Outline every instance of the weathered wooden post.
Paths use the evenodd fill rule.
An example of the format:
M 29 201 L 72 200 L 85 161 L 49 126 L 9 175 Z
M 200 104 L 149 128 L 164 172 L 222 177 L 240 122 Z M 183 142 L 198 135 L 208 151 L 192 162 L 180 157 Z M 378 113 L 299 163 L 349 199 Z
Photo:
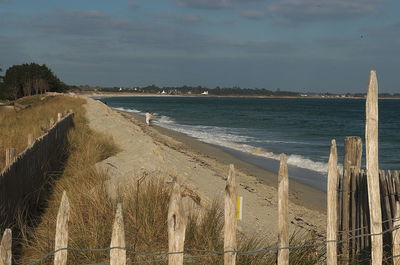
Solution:
M 115 217 L 113 226 L 112 237 L 110 247 L 112 248 L 110 251 L 110 265 L 125 265 L 126 263 L 126 250 L 120 248 L 125 248 L 125 237 L 123 217 L 122 211 L 122 207 L 121 203 L 118 203 Z M 119 248 L 114 248 L 114 247 L 118 247 Z
M 328 162 L 328 171 L 327 202 L 327 258 L 327 265 L 336 265 L 337 263 L 337 219 L 338 195 L 338 177 L 337 158 L 337 154 L 336 141 L 332 140 L 331 144 L 329 161 Z
M 400 264 L 400 217 L 400 202 L 398 201 L 396 201 L 396 206 L 395 219 L 393 223 L 394 231 L 393 229 L 392 236 L 392 248 L 393 264 Z
M 7 148 L 6 151 L 6 156 L 5 167 L 6 167 L 10 166 L 13 162 L 15 158 L 16 154 L 16 149 L 14 148 Z
M 354 237 L 358 231 L 359 230 L 355 230 L 357 226 L 356 220 L 357 212 L 356 196 L 357 184 L 357 178 L 356 176 L 361 172 L 354 169 L 352 169 L 350 175 L 351 173 L 351 191 L 350 195 L 351 203 L 351 227 L 352 231 L 351 236 L 353 237 L 351 240 L 351 254 L 354 255 L 357 253 L 356 240 Z
M 288 226 L 288 220 L 289 222 L 288 215 L 288 170 L 286 156 L 283 154 L 281 154 L 280 159 L 280 165 L 278 177 L 278 219 L 279 217 L 278 226 L 278 235 L 279 247 L 284 249 L 279 249 L 278 254 L 278 265 L 289 265 L 289 252 L 288 245 L 289 247 Z
M 68 224 L 70 207 L 68 198 L 64 190 L 62 197 L 59 209 L 57 216 L 56 230 L 55 241 L 55 251 L 57 251 L 54 255 L 54 265 L 67 265 L 67 250 L 58 251 L 56 250 L 67 248 L 68 246 Z
M 343 230 L 342 237 L 343 242 L 342 245 L 343 260 L 342 264 L 344 265 L 348 264 L 349 258 L 349 241 L 350 213 L 350 192 L 351 174 L 351 170 L 355 170 L 358 172 L 361 167 L 362 151 L 362 141 L 360 137 L 354 136 L 345 137 L 344 144 L 344 154 L 342 190 L 342 232 Z
M 371 70 L 370 74 L 366 105 L 366 125 L 365 129 L 366 145 L 366 164 L 367 174 L 368 194 L 370 214 L 371 235 L 371 249 L 372 261 L 371 265 L 378 265 L 382 264 L 383 251 L 382 228 L 381 201 L 380 195 L 379 176 L 378 145 L 378 84 L 375 70 Z
M 231 164 L 229 170 L 225 192 L 224 215 L 224 251 L 236 251 L 237 246 L 236 237 L 237 224 L 236 215 L 236 204 L 237 190 L 235 173 L 235 169 L 233 164 Z M 224 254 L 224 265 L 236 265 L 236 252 L 228 252 Z
M 62 117 L 62 113 L 58 113 L 57 116 L 57 122 L 61 121 Z
M 169 203 L 168 218 L 168 234 L 169 248 L 169 252 L 183 252 L 178 254 L 168 254 L 168 265 L 183 265 L 183 256 L 186 225 L 183 206 L 181 193 L 181 189 L 179 184 L 175 182 L 172 191 Z
M 27 139 L 28 147 L 29 147 L 33 144 L 34 140 L 33 134 L 31 133 L 29 133 Z
M 0 265 L 11 265 L 12 263 L 12 233 L 11 229 L 5 229 L 4 233 L 3 234 L 0 246 Z

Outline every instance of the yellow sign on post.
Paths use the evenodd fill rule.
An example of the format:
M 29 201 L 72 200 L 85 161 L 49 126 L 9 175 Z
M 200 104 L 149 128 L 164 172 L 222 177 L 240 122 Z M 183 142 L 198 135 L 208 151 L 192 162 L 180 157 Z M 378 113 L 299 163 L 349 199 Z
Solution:
M 243 197 L 237 197 L 236 206 L 236 219 L 238 220 L 242 220 L 242 216 L 243 202 Z

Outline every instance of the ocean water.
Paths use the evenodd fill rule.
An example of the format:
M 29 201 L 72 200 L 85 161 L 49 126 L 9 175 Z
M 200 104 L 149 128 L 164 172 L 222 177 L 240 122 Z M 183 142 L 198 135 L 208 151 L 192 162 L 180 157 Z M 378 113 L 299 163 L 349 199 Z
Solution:
M 276 172 L 278 165 L 279 153 L 284 153 L 288 156 L 289 173 L 302 182 L 321 189 L 325 187 L 328 159 L 331 139 L 336 139 L 338 147 L 339 162 L 343 161 L 343 144 L 345 136 L 361 136 L 364 143 L 365 105 L 365 100 L 359 99 L 283 99 L 261 98 L 224 98 L 202 97 L 117 97 L 113 98 L 99 98 L 115 109 L 141 114 L 152 111 L 155 115 L 154 124 L 184 133 L 207 143 L 216 145 L 249 162 Z M 379 153 L 381 169 L 400 169 L 400 100 L 379 100 Z

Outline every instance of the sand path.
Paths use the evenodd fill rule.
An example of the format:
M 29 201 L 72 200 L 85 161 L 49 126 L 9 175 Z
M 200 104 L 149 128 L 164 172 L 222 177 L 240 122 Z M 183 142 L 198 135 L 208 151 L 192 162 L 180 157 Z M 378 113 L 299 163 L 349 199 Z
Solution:
M 85 106 L 90 127 L 99 132 L 112 136 L 114 140 L 124 151 L 99 163 L 98 166 L 105 169 L 114 181 L 123 181 L 140 177 L 145 171 L 151 176 L 160 175 L 169 178 L 177 177 L 178 181 L 190 187 L 200 195 L 203 201 L 208 202 L 216 198 L 222 204 L 228 165 L 192 151 L 183 144 L 168 136 L 160 133 L 150 126 L 146 126 L 143 121 L 133 116 L 121 113 L 111 109 L 99 101 L 88 98 Z M 275 187 L 264 185 L 257 177 L 246 174 L 238 170 L 237 174 L 238 190 L 239 195 L 244 197 L 243 221 L 239 221 L 239 225 L 245 234 L 260 233 L 266 234 L 272 240 L 276 240 L 277 222 L 277 191 Z M 299 230 L 313 231 L 322 236 L 327 220 L 325 214 L 297 203 L 289 202 L 290 231 Z

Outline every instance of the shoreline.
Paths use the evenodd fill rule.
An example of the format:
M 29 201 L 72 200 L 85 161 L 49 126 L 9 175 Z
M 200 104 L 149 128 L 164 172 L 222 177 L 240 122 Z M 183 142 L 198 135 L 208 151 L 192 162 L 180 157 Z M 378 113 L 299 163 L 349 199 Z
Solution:
M 340 99 L 344 100 L 348 99 L 361 100 L 366 100 L 366 97 L 333 97 L 311 96 L 277 96 L 241 95 L 211 95 L 189 94 L 181 94 L 173 95 L 165 94 L 143 93 L 139 93 L 121 92 L 119 93 L 112 92 L 108 93 L 76 93 L 76 95 L 85 97 L 96 98 L 119 97 L 188 97 L 211 98 L 269 98 L 274 99 L 272 98 L 281 99 Z M 400 97 L 379 97 L 379 99 L 386 100 L 400 100 Z
M 207 208 L 214 202 L 222 206 L 224 199 L 226 181 L 229 165 L 233 163 L 236 169 L 236 177 L 238 196 L 243 197 L 243 220 L 238 221 L 239 230 L 249 236 L 253 234 L 261 234 L 272 240 L 276 240 L 277 232 L 278 210 L 277 185 L 278 179 L 277 174 L 245 162 L 225 151 L 212 145 L 204 143 L 184 134 L 161 127 L 146 125 L 142 116 L 115 110 L 100 102 L 86 96 L 87 102 L 85 106 L 90 127 L 99 132 L 112 137 L 117 145 L 121 147 L 121 152 L 100 162 L 96 166 L 108 175 L 107 186 L 112 195 L 119 192 L 114 188 L 123 183 L 135 182 L 145 175 L 147 179 L 160 178 L 169 186 L 174 180 L 201 199 L 198 206 Z M 305 232 L 314 234 L 317 238 L 324 238 L 326 226 L 326 194 L 322 192 L 292 180 L 289 180 L 289 233 Z M 186 202 L 190 204 L 191 198 L 185 198 Z
M 247 174 L 255 177 L 264 184 L 272 187 L 277 188 L 278 177 L 276 173 L 251 163 L 247 162 L 218 146 L 206 143 L 186 134 L 179 132 L 153 124 L 151 127 L 157 130 L 161 134 L 172 138 L 181 143 L 183 143 L 188 150 L 206 158 L 213 159 L 225 165 L 234 164 L 234 167 Z M 289 198 L 295 203 L 299 205 L 308 207 L 321 212 L 326 213 L 326 192 L 322 191 L 311 186 L 300 182 L 290 177 L 290 169 L 289 172 Z M 133 116 L 140 121 L 145 122 L 144 117 L 138 114 L 116 110 L 118 112 Z M 319 197 L 316 201 L 315 197 Z

